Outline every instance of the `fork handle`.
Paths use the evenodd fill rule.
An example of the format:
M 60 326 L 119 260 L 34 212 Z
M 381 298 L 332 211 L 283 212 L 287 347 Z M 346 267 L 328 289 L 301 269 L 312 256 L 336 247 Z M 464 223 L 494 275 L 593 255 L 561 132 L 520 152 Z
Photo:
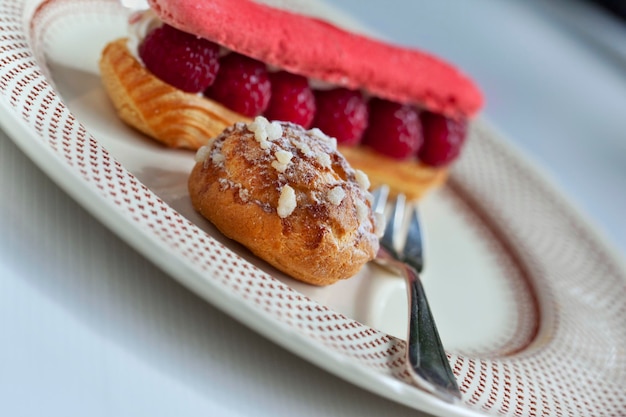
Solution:
M 436 394 L 445 401 L 451 402 L 461 398 L 460 392 L 435 324 L 421 280 L 415 269 L 404 263 L 405 275 L 407 282 L 409 309 L 409 322 L 407 358 L 412 370 L 420 377 L 415 379 L 418 384 Z M 424 387 L 424 380 L 431 386 Z

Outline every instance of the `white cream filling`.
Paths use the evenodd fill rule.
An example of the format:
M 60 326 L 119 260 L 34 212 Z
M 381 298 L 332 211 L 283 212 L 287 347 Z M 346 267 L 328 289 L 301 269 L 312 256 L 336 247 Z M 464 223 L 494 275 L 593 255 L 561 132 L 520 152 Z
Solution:
M 144 10 L 133 13 L 129 18 L 128 33 L 128 49 L 138 62 L 142 62 L 139 56 L 138 50 L 139 46 L 148 33 L 152 31 L 155 28 L 162 25 L 162 21 L 158 17 L 153 10 L 150 9 Z

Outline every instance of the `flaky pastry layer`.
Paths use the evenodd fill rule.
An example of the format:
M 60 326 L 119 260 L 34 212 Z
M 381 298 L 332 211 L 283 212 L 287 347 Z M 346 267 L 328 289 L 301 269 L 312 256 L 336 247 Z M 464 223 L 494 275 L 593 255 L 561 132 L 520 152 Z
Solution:
M 109 43 L 102 52 L 100 63 L 101 77 L 105 88 L 114 105 L 119 116 L 123 121 L 154 139 L 169 147 L 196 150 L 205 144 L 209 139 L 218 135 L 227 127 L 238 121 L 251 122 L 249 118 L 228 109 L 224 106 L 199 94 L 186 93 L 160 80 L 144 67 L 128 49 L 127 39 L 123 38 Z M 414 160 L 400 161 L 387 157 L 361 146 L 350 147 L 340 146 L 340 150 L 353 167 L 362 170 L 367 173 L 373 186 L 388 184 L 393 193 L 403 193 L 411 200 L 420 199 L 426 192 L 444 183 L 447 176 L 447 168 L 443 167 L 433 168 Z

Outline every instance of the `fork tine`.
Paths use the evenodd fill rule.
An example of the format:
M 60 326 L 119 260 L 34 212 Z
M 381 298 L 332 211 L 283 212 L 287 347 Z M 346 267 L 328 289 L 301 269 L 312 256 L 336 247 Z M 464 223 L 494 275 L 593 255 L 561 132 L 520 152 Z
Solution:
M 379 187 L 372 191 L 372 195 L 374 196 L 373 209 L 375 213 L 384 215 L 385 210 L 390 189 L 388 185 L 384 185 Z
M 390 190 L 389 186 L 383 185 L 372 191 L 374 197 L 373 206 L 373 210 L 376 214 L 380 215 L 382 219 L 386 218 L 386 213 L 387 202 Z M 393 256 L 396 257 L 398 253 L 393 242 L 393 235 L 389 231 L 390 227 L 389 226 L 390 221 L 385 222 L 384 235 L 379 240 L 381 246 Z
M 405 195 L 400 194 L 392 204 L 391 211 L 384 234 L 380 240 L 381 248 L 376 259 L 379 264 L 398 266 L 407 281 L 409 308 L 409 322 L 407 352 L 407 360 L 412 371 L 412 375 L 417 385 L 435 394 L 444 401 L 453 402 L 462 397 L 460 392 L 438 332 L 419 274 L 423 267 L 422 237 L 418 211 L 414 204 L 407 204 Z M 373 206 L 376 213 L 384 216 L 390 189 L 387 185 L 373 191 L 374 199 Z M 401 237 L 401 231 L 405 224 L 405 210 L 410 212 L 409 226 L 406 236 L 405 242 L 397 242 Z M 402 248 L 400 253 L 396 248 Z
M 387 222 L 384 235 L 382 239 L 386 244 L 392 246 L 397 253 L 398 248 L 402 246 L 399 240 L 405 217 L 405 212 L 406 198 L 403 194 L 399 194 L 396 198 L 392 206 L 392 211 Z
M 417 208 L 413 205 L 408 209 L 411 211 L 410 218 L 405 246 L 403 252 L 404 261 L 408 263 L 415 268 L 418 273 L 422 272 L 424 264 L 423 247 L 423 240 L 419 216 Z
M 403 194 L 398 194 L 392 205 L 390 215 L 385 226 L 384 233 L 380 240 L 381 245 L 388 251 L 392 253 L 395 258 L 398 258 L 400 254 L 398 249 L 403 246 L 399 239 L 404 222 L 406 198 Z M 373 191 L 374 199 L 373 208 L 375 213 L 385 215 L 386 206 L 390 190 L 386 184 Z
M 424 264 L 423 247 L 423 240 L 419 216 L 417 208 L 414 204 L 407 203 L 405 195 L 399 194 L 396 198 L 392 206 L 391 213 L 386 224 L 384 234 L 381 240 L 382 245 L 388 250 L 392 250 L 396 256 L 400 254 L 399 248 L 401 248 L 401 257 L 403 261 L 409 263 L 418 273 L 422 272 Z M 374 212 L 381 215 L 385 215 L 385 211 L 390 190 L 389 186 L 383 185 L 372 192 L 374 197 L 373 208 Z M 400 242 L 401 230 L 405 224 L 405 218 L 406 212 L 409 212 L 410 218 L 405 242 Z

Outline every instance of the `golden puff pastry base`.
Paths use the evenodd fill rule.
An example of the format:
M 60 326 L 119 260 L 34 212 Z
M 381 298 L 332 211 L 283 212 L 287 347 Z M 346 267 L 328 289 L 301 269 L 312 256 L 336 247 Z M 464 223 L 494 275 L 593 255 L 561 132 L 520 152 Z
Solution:
M 218 135 L 227 127 L 238 121 L 251 122 L 249 118 L 228 109 L 222 105 L 201 95 L 184 92 L 160 80 L 144 67 L 128 49 L 126 37 L 109 43 L 102 52 L 100 67 L 102 82 L 120 118 L 126 123 L 168 147 L 196 150 L 205 144 L 209 139 Z M 418 200 L 430 190 L 444 183 L 448 173 L 447 167 L 433 168 L 414 160 L 399 161 L 379 154 L 365 147 L 349 147 L 339 146 L 340 150 L 353 167 L 367 173 L 374 188 L 385 183 L 390 186 L 392 194 L 404 193 L 409 200 Z
M 184 148 L 195 150 L 204 145 L 209 138 L 216 136 L 236 121 L 250 121 L 247 118 L 199 95 L 184 92 L 162 81 L 149 72 L 131 53 L 127 46 L 127 39 L 119 39 L 108 44 L 103 51 L 100 63 L 101 77 L 105 88 L 114 105 L 119 116 L 123 121 L 165 145 L 174 148 Z
M 437 168 L 431 167 L 414 160 L 397 160 L 380 154 L 364 146 L 350 147 L 338 146 L 341 152 L 354 168 L 366 172 L 370 180 L 372 189 L 385 184 L 389 186 L 392 196 L 402 193 L 410 200 L 417 200 L 422 197 L 429 191 L 441 185 L 446 181 L 448 174 L 448 169 L 444 167 Z

